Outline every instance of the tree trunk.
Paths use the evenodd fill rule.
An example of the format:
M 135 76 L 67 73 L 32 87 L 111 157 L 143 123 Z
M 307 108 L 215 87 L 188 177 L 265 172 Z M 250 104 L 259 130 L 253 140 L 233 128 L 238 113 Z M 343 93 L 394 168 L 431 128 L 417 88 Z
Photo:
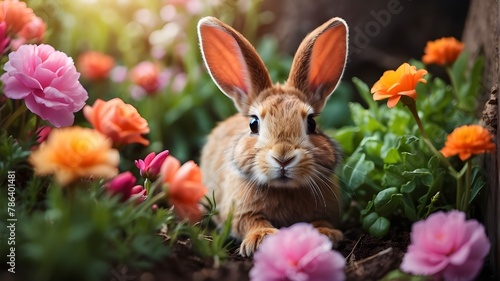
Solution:
M 470 59 L 474 59 L 479 55 L 485 56 L 485 66 L 483 78 L 483 82 L 490 97 L 484 108 L 483 115 L 483 120 L 484 124 L 496 137 L 497 152 L 493 155 L 485 158 L 485 166 L 489 174 L 487 188 L 484 198 L 486 208 L 484 211 L 484 221 L 488 235 L 491 241 L 490 266 L 498 278 L 500 266 L 500 192 L 498 183 L 500 182 L 499 175 L 500 143 L 500 139 L 498 136 L 498 124 L 497 120 L 498 112 L 498 85 L 500 85 L 500 73 L 499 71 L 500 59 L 499 47 L 500 23 L 499 17 L 500 5 L 497 0 L 472 0 L 469 11 L 463 35 L 463 40 L 466 50 L 472 55 Z

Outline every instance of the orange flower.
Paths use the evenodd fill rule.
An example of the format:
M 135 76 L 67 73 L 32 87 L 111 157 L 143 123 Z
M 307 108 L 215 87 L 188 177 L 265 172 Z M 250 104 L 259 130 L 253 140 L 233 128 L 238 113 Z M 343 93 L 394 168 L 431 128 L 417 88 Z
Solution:
M 111 70 L 115 64 L 114 58 L 108 55 L 95 51 L 89 51 L 80 55 L 78 59 L 78 69 L 81 73 L 83 77 L 91 80 L 95 80 L 104 79 L 108 77 Z
M 97 131 L 88 128 L 74 127 L 61 128 L 53 129 L 45 142 L 41 143 L 38 149 L 32 153 L 29 159 L 35 169 L 36 175 L 42 175 L 55 174 L 55 179 L 60 185 L 65 186 L 83 178 L 92 177 L 112 178 L 118 173 L 117 167 L 119 163 L 119 152 L 111 147 L 111 141 Z
M 427 81 L 422 77 L 428 73 L 425 69 L 417 70 L 415 66 L 411 66 L 407 63 L 403 63 L 396 71 L 393 70 L 385 71 L 382 77 L 375 83 L 371 89 L 371 92 L 374 100 L 378 100 L 389 99 L 387 103 L 389 108 L 393 108 L 399 101 L 402 96 L 406 96 L 411 98 L 414 100 L 418 97 L 415 88 L 418 82 L 426 83 Z
M 7 28 L 9 32 L 16 34 L 22 30 L 26 24 L 32 21 L 35 15 L 32 9 L 27 7 L 26 3 L 15 0 L 7 0 L 3 1 L 0 1 L 0 22 L 5 21 L 7 24 Z
M 174 211 L 179 218 L 184 219 L 188 219 L 192 224 L 200 220 L 202 215 L 199 203 L 206 193 L 207 189 L 202 183 L 202 176 L 201 171 L 197 165 L 192 161 L 187 162 L 181 166 L 179 160 L 169 155 L 164 162 L 161 169 L 161 173 L 164 183 L 168 184 L 167 198 L 170 204 L 174 206 Z
M 92 107 L 88 105 L 84 107 L 83 112 L 85 117 L 92 125 L 96 130 L 111 138 L 115 146 L 119 146 L 134 143 L 139 143 L 146 146 L 149 145 L 149 141 L 140 135 L 148 133 L 150 130 L 147 121 L 142 117 L 141 117 L 136 108 L 129 104 L 125 104 L 120 98 L 115 98 L 106 102 L 102 100 L 97 99 Z
M 493 137 L 488 130 L 479 125 L 465 125 L 455 129 L 452 133 L 448 135 L 444 146 L 440 152 L 446 157 L 454 156 L 458 154 L 461 160 L 465 161 L 473 155 L 481 154 L 487 152 L 491 152 L 495 150 L 496 146 L 492 141 Z
M 425 49 L 425 53 L 421 60 L 426 64 L 437 64 L 443 66 L 448 65 L 454 63 L 460 54 L 465 44 L 452 37 L 445 37 L 433 41 L 428 41 Z
M 44 38 L 46 30 L 47 27 L 45 22 L 39 17 L 34 16 L 31 21 L 26 24 L 19 33 L 18 35 L 26 41 L 42 42 Z

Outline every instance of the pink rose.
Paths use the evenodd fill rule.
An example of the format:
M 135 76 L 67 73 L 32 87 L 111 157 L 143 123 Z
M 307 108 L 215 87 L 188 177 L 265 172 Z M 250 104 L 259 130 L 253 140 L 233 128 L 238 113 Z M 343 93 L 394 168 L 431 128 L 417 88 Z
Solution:
M 414 223 L 412 227 L 411 238 L 411 243 L 401 265 L 402 271 L 418 275 L 440 275 L 446 280 L 460 280 L 464 281 L 471 280 L 478 274 L 483 264 L 483 260 L 488 253 L 490 248 L 490 243 L 485 233 L 484 227 L 475 220 L 470 220 L 466 221 L 465 214 L 458 211 L 454 210 L 447 213 L 442 212 L 438 212 L 431 215 L 425 220 Z
M 30 111 L 39 116 L 44 120 L 47 120 L 56 127 L 71 126 L 74 121 L 74 117 L 73 113 L 82 109 L 88 97 L 88 93 L 83 87 L 78 80 L 80 75 L 76 70 L 72 59 L 62 52 L 56 50 L 50 45 L 42 44 L 40 45 L 23 45 L 16 51 L 9 54 L 9 60 L 4 66 L 5 73 L 0 77 L 0 79 L 4 84 L 4 92 L 7 97 L 13 99 L 24 99 L 27 107 Z
M 332 249 L 332 242 L 325 236 L 319 233 L 312 225 L 305 223 L 298 223 L 286 228 L 282 228 L 275 234 L 267 236 L 260 245 L 254 256 L 254 266 L 250 272 L 250 280 L 259 281 L 284 280 L 313 280 L 317 281 L 328 280 L 338 281 L 345 280 L 345 258 L 340 254 Z

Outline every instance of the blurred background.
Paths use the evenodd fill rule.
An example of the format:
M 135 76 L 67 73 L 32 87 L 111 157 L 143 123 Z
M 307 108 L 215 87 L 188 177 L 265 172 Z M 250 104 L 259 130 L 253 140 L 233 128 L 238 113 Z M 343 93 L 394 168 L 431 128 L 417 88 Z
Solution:
M 151 0 L 30 0 L 26 3 L 48 24 L 45 42 L 73 57 L 80 71 L 79 57 L 85 52 L 96 51 L 112 57 L 112 70 L 104 77 L 94 78 L 82 76 L 81 81 L 91 96 L 87 103 L 91 105 L 98 98 L 106 100 L 116 97 L 134 105 L 149 123 L 152 132 L 147 136 L 151 141 L 150 147 L 128 146 L 124 153 L 135 159 L 151 151 L 170 150 L 172 154 L 183 161 L 191 159 L 198 161 L 199 153 L 205 137 L 217 122 L 229 116 L 235 112 L 232 102 L 221 93 L 210 79 L 202 64 L 197 41 L 196 24 L 201 17 L 209 15 L 214 16 L 233 26 L 254 44 L 267 66 L 275 82 L 286 80 L 293 55 L 297 47 L 306 34 L 330 18 L 336 16 L 344 18 L 350 26 L 350 47 L 348 63 L 342 84 L 333 95 L 323 113 L 320 120 L 324 128 L 334 129 L 350 123 L 347 102 L 359 99 L 351 84 L 351 77 L 359 77 L 371 86 L 388 69 L 393 69 L 405 61 L 421 58 L 426 42 L 445 36 L 461 37 L 469 5 L 469 0 L 379 0 L 375 1 L 357 0 Z M 138 79 L 134 79 L 132 70 L 142 62 L 154 63 L 161 83 L 154 89 L 140 89 Z M 77 121 L 85 121 L 79 112 Z M 439 74 L 440 69 L 432 70 Z

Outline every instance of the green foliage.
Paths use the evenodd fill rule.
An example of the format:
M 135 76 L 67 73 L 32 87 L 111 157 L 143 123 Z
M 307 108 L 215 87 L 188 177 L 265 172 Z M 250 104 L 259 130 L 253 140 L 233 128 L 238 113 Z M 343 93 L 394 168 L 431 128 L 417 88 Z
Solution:
M 26 280 L 99 280 L 109 273 L 112 268 L 118 264 L 124 264 L 130 267 L 141 268 L 151 267 L 153 263 L 169 253 L 169 249 L 158 234 L 158 230 L 164 225 L 171 225 L 174 221 L 174 217 L 168 210 L 162 209 L 152 212 L 150 208 L 139 211 L 134 202 L 120 203 L 116 197 L 112 198 L 105 194 L 99 184 L 94 184 L 88 188 L 65 190 L 58 186 L 53 185 L 49 187 L 43 210 L 29 213 L 26 207 L 33 201 L 19 200 L 15 209 L 17 221 L 16 235 L 17 267 L 22 269 L 31 268 L 21 271 Z M 2 247 L 6 247 L 8 243 L 1 243 Z M 2 223 L 7 220 L 2 217 Z
M 461 173 L 454 174 L 444 165 L 435 148 L 442 148 L 447 135 L 458 126 L 477 122 L 474 113 L 477 107 L 475 103 L 480 86 L 479 82 L 483 61 L 479 58 L 469 72 L 466 68 L 467 55 L 463 53 L 450 70 L 452 85 L 448 84 L 439 78 L 427 76 L 428 84 L 419 84 L 417 88 L 418 96 L 417 102 L 418 114 L 429 137 L 429 141 L 422 137 L 409 109 L 399 105 L 391 109 L 384 104 L 380 105 L 374 101 L 367 85 L 357 78 L 353 78 L 353 83 L 368 107 L 364 109 L 360 104 L 351 103 L 349 107 L 354 124 L 335 131 L 333 136 L 339 143 L 346 155 L 340 174 L 343 190 L 349 200 L 355 200 L 359 209 L 349 208 L 347 216 L 360 214 L 363 228 L 375 236 L 382 237 L 388 233 L 392 220 L 401 217 L 414 221 L 425 218 L 432 210 L 453 208 L 456 204 L 456 190 L 457 182 L 456 175 L 461 176 L 467 168 L 455 158 L 451 159 L 453 167 L 462 169 Z M 473 192 L 466 205 L 471 203 L 485 184 L 481 168 L 474 165 L 471 183 Z M 410 63 L 420 69 L 424 66 L 416 60 Z

